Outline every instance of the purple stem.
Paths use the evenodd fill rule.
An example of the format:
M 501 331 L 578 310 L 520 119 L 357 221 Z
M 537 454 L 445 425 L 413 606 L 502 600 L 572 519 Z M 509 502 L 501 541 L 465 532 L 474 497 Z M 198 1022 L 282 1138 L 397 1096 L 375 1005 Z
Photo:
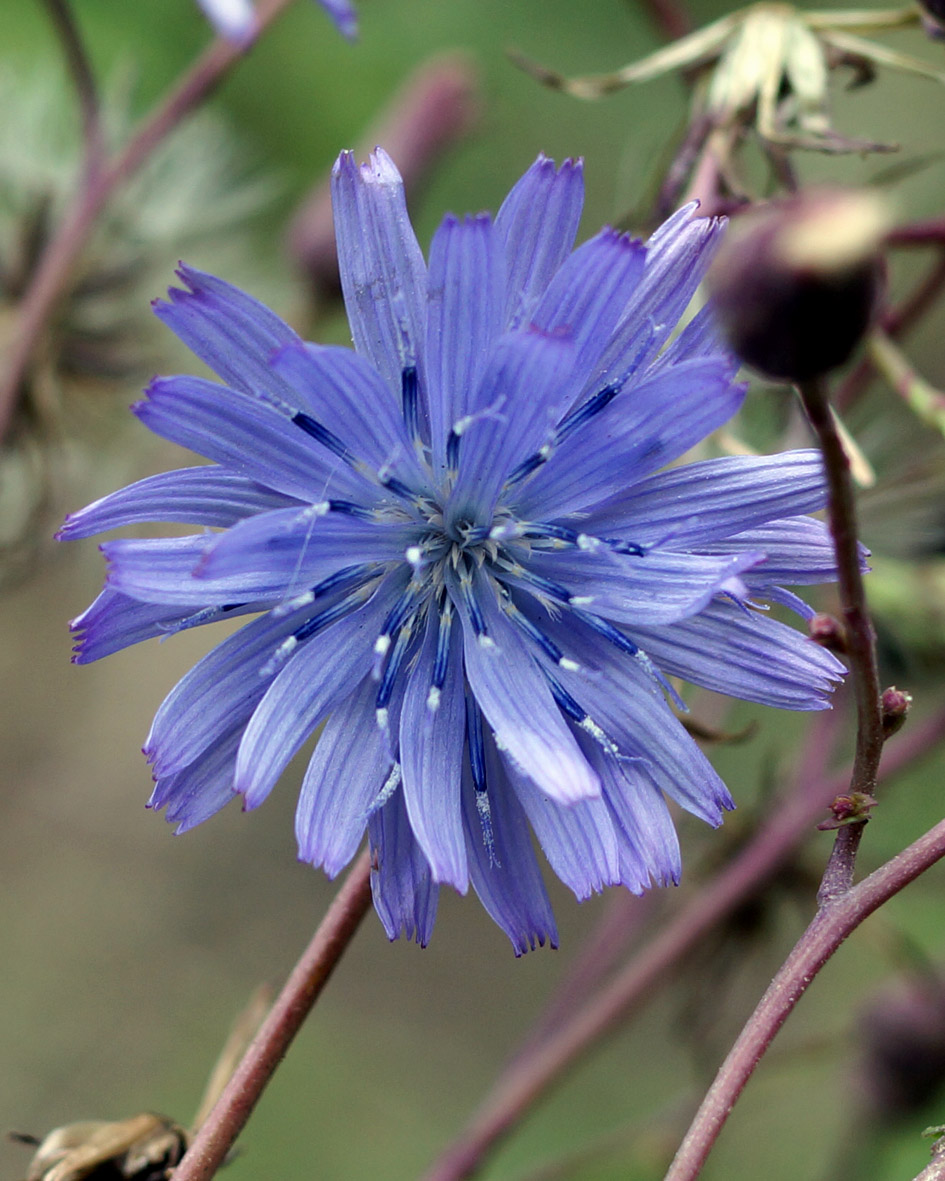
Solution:
M 0 441 L 5 436 L 11 420 L 22 378 L 64 285 L 99 215 L 113 191 L 142 165 L 156 146 L 215 88 L 245 49 L 218 38 L 183 76 L 112 160 L 84 176 L 58 229 L 44 251 L 18 309 L 18 318 L 0 381 Z M 260 34 L 293 0 L 264 0 L 256 16 Z
M 945 855 L 945 821 L 941 822 L 902 852 L 857 885 L 836 896 L 823 906 L 793 949 L 762 998 L 719 1071 L 669 1169 L 664 1181 L 691 1181 L 699 1172 L 741 1091 L 776 1034 L 817 973 L 847 937 L 870 914 Z
M 370 873 L 371 855 L 365 850 L 351 869 L 311 941 L 290 975 L 263 1024 L 181 1162 L 174 1170 L 174 1181 L 208 1181 L 223 1163 L 273 1074 L 305 1020 L 339 960 L 346 949 L 371 903 Z
M 798 788 L 712 882 L 702 887 L 683 912 L 670 922 L 605 988 L 579 1009 L 531 1053 L 510 1063 L 458 1138 L 448 1146 L 426 1175 L 426 1181 L 459 1181 L 476 1173 L 488 1154 L 577 1059 L 644 1003 L 690 950 L 767 881 L 791 855 L 825 807 L 849 782 L 849 770 L 823 781 L 814 777 L 798 783 Z M 884 760 L 884 776 L 891 776 L 933 748 L 945 735 L 945 711 L 895 741 Z

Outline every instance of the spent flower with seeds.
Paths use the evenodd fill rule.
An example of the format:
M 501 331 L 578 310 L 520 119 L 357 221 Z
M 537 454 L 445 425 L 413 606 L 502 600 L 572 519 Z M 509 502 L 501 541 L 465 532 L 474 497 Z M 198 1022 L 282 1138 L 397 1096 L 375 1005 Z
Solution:
M 724 227 L 683 208 L 644 244 L 608 228 L 573 250 L 583 199 L 582 166 L 539 158 L 512 190 L 496 217 L 445 218 L 425 262 L 406 213 L 401 177 L 379 149 L 364 167 L 344 152 L 333 170 L 333 194 L 341 275 L 355 349 L 309 345 L 265 307 L 221 280 L 188 268 L 156 312 L 225 383 L 184 376 L 155 379 L 135 413 L 153 431 L 213 461 L 143 480 L 70 516 L 60 535 L 72 539 L 146 520 L 193 522 L 204 530 L 190 536 L 106 541 L 107 586 L 74 624 L 77 662 L 90 662 L 138 641 L 211 622 L 254 615 L 184 676 L 159 709 L 145 747 L 156 781 L 150 804 L 186 831 L 241 794 L 247 809 L 262 803 L 301 744 L 325 724 L 303 779 L 296 824 L 300 857 L 335 875 L 352 859 L 367 828 L 374 855 L 374 903 L 389 936 L 431 937 L 439 885 L 473 889 L 520 953 L 557 935 L 529 831 L 533 829 L 553 870 L 581 899 L 611 883 L 636 891 L 680 877 L 679 850 L 667 798 L 715 826 L 732 803 L 727 789 L 673 712 L 682 704 L 667 678 L 677 677 L 768 706 L 822 709 L 843 669 L 836 657 L 764 612 L 760 599 L 813 613 L 788 587 L 833 579 L 835 562 L 825 527 L 807 515 L 825 502 L 821 460 L 815 451 L 709 460 L 663 470 L 732 416 L 745 396 L 706 308 L 675 334 Z

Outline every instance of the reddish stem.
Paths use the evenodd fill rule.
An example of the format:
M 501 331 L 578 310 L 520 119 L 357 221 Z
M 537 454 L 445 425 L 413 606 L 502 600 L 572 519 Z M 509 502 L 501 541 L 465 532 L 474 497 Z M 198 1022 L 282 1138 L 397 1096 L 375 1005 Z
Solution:
M 307 948 L 293 970 L 268 1016 L 181 1162 L 174 1171 L 174 1181 L 208 1181 L 223 1163 L 273 1074 L 308 1015 L 368 909 L 371 901 L 370 875 L 371 863 L 369 851 L 364 851 L 353 866 Z

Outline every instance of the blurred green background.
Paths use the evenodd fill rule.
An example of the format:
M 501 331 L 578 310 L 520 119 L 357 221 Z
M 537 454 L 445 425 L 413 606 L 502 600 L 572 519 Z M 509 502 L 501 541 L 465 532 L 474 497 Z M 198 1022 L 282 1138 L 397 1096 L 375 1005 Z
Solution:
M 70 666 L 67 622 L 98 593 L 103 571 L 93 542 L 39 552 L 30 568 L 4 590 L 0 612 L 0 1128 L 39 1133 L 79 1118 L 121 1118 L 149 1108 L 188 1122 L 228 1027 L 259 981 L 281 982 L 332 897 L 333 885 L 295 860 L 291 775 L 261 811 L 244 817 L 236 807 L 179 840 L 143 806 L 151 785 L 139 748 L 159 700 L 209 643 L 197 630 L 80 668 Z M 360 0 L 361 41 L 343 44 L 316 7 L 299 0 L 232 74 L 213 101 L 253 174 L 278 177 L 278 194 L 248 231 L 243 266 L 283 312 L 305 322 L 304 299 L 284 250 L 285 221 L 340 150 L 355 143 L 391 93 L 428 55 L 457 48 L 468 54 L 481 82 L 481 116 L 474 134 L 450 153 L 413 204 L 423 245 L 444 212 L 493 208 L 537 153 L 585 156 L 588 195 L 583 234 L 645 205 L 686 113 L 685 91 L 672 76 L 590 105 L 543 90 L 506 61 L 509 46 L 572 74 L 613 68 L 658 47 L 660 38 L 642 5 L 615 0 Z M 241 1153 L 225 1174 L 231 1181 L 414 1178 L 459 1128 L 612 900 L 582 904 L 554 888 L 562 948 L 516 959 L 473 898 L 443 897 L 431 947 L 388 942 L 371 914 L 241 1140 Z M 681 981 L 574 1071 L 489 1163 L 490 1178 L 658 1179 L 713 1068 L 807 918 L 831 837 L 812 833 L 792 880 L 680 973 Z M 818 980 L 752 1083 L 705 1170 L 706 1179 L 911 1178 L 928 1158 L 921 1128 L 945 1119 L 945 1095 L 889 1130 L 864 1115 L 861 1045 L 873 1022 L 862 1008 L 919 951 L 940 964 L 945 951 L 943 871 L 939 867 L 860 930 Z M 134 107 L 143 111 L 210 38 L 208 28 L 189 0 L 75 0 L 78 16 L 102 76 L 134 76 Z M 838 126 L 850 134 L 902 142 L 905 160 L 927 159 L 895 186 L 904 216 L 942 211 L 945 87 L 883 73 L 872 88 L 836 97 Z M 701 707 L 736 729 L 756 716 L 760 728 L 743 746 L 719 748 L 718 761 L 741 807 L 720 836 L 681 820 L 684 859 L 694 867 L 745 832 L 765 792 L 805 742 L 805 720 L 739 706 L 727 715 L 703 697 Z M 83 404 L 94 423 L 94 445 L 69 454 L 44 529 L 51 533 L 57 515 L 181 457 L 138 430 L 113 403 Z M 874 866 L 942 817 L 942 758 L 891 786 L 864 840 L 863 865 Z M 0 70 L 23 85 L 60 74 L 59 54 L 39 2 L 2 0 Z M 879 389 L 856 419 L 890 468 L 913 437 L 913 426 Z M 922 662 L 897 649 L 884 680 L 906 677 L 922 713 L 942 704 L 940 648 Z M 817 158 L 801 161 L 804 176 L 850 180 L 879 175 L 890 160 Z M 915 356 L 932 381 L 945 382 L 940 311 L 917 338 Z M 698 885 L 695 876 L 678 891 L 636 903 L 656 926 Z M 186 260 L 238 279 L 219 260 L 215 244 L 187 241 Z M 0 1177 L 25 1176 L 28 1149 L 0 1142 Z M 898 33 L 888 40 L 945 67 L 942 48 Z M 753 419 L 780 418 L 784 393 L 760 390 Z M 725 11 L 712 0 L 693 0 L 697 24 Z M 877 549 L 899 523 L 878 512 Z M 941 446 L 925 438 L 931 468 L 942 468 Z M 341 339 L 343 322 L 331 312 L 322 330 Z

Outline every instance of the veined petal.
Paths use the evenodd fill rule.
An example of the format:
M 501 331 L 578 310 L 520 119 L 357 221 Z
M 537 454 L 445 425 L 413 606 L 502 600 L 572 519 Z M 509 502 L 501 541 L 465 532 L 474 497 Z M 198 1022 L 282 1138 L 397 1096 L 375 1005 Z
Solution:
M 485 832 L 480 799 L 467 768 L 463 783 L 462 799 L 470 878 L 477 895 L 489 915 L 507 933 L 517 957 L 548 941 L 551 947 L 558 947 L 558 937 L 551 906 L 541 876 L 524 812 L 505 774 L 505 770 L 492 742 L 487 740 L 485 752 L 488 784 L 488 841 Z
M 179 469 L 148 477 L 94 502 L 78 512 L 68 515 L 56 537 L 61 540 L 83 538 L 118 527 L 145 521 L 170 521 L 225 528 L 253 514 L 300 503 L 244 477 L 214 465 Z
M 468 885 L 468 869 L 460 796 L 466 717 L 462 646 L 458 628 L 452 630 L 445 679 L 432 703 L 430 694 L 440 626 L 438 614 L 430 610 L 418 662 L 406 685 L 400 720 L 400 754 L 404 800 L 413 832 L 429 863 L 434 881 L 450 884 L 464 894 Z
M 600 413 L 565 438 L 515 497 L 517 512 L 527 519 L 551 520 L 574 512 L 591 510 L 636 481 L 677 458 L 727 420 L 740 408 L 746 389 L 732 383 L 731 366 L 725 361 L 712 358 L 684 362 L 618 394 Z
M 461 594 L 448 587 L 462 622 L 466 675 L 471 689 L 494 734 L 498 747 L 543 791 L 561 804 L 598 796 L 599 785 L 570 732 L 536 663 L 498 606 L 495 593 L 479 575 L 473 588 L 487 631 L 478 636 Z
M 445 471 L 447 442 L 450 430 L 470 416 L 491 410 L 477 399 L 490 348 L 502 329 L 506 280 L 504 251 L 488 215 L 483 215 L 461 220 L 448 216 L 437 230 L 431 243 L 428 285 L 427 372 L 432 454 L 436 472 Z
M 426 266 L 407 214 L 401 177 L 388 154 L 379 148 L 372 153 L 369 162 L 359 168 L 352 152 L 342 152 L 332 171 L 332 198 L 342 289 L 356 350 L 370 361 L 384 379 L 395 402 L 399 404 L 403 369 L 414 364 L 423 374 L 423 349 L 426 325 Z
M 378 496 L 378 488 L 294 423 L 284 411 L 241 392 L 195 377 L 156 378 L 145 391 L 145 398 L 133 407 L 136 416 L 156 434 L 217 462 L 231 472 L 288 496 L 311 504 L 332 495 L 369 501 Z
M 605 229 L 573 252 L 554 276 L 533 315 L 534 324 L 547 333 L 566 332 L 574 342 L 576 373 L 580 375 L 578 386 L 572 391 L 572 397 L 578 393 L 588 372 L 598 372 L 600 358 L 605 351 L 617 325 L 633 300 L 644 271 L 645 249 L 641 242 L 611 229 Z
M 702 610 L 728 581 L 764 558 L 764 551 L 708 556 L 664 550 L 649 550 L 642 556 L 618 554 L 602 548 L 595 553 L 577 549 L 546 553 L 534 553 L 528 564 L 528 571 L 565 586 L 585 610 L 606 618 L 635 626 L 672 623 Z M 508 583 L 528 586 L 510 575 Z
M 461 435 L 459 472 L 447 505 L 448 519 L 464 518 L 480 525 L 491 523 L 498 497 L 513 468 L 553 437 L 553 427 L 561 416 L 574 364 L 574 348 L 569 340 L 533 331 L 504 335 L 493 350 L 481 384 L 480 403 L 495 406 L 495 411 L 478 419 Z
M 632 628 L 633 637 L 665 672 L 712 690 L 773 707 L 801 710 L 817 710 L 829 707 L 829 695 L 847 671 L 838 659 L 805 636 L 779 622 L 745 611 L 732 603 L 714 602 L 698 615 L 661 629 Z
M 176 826 L 175 833 L 181 835 L 215 814 L 236 797 L 233 787 L 233 773 L 240 732 L 238 726 L 228 734 L 218 739 L 183 771 L 157 779 L 147 807 L 157 810 L 166 808 L 165 819 Z
M 566 807 L 551 799 L 512 766 L 505 769 L 515 793 L 555 874 L 572 890 L 579 901 L 620 881 L 617 839 L 604 798 L 581 800 Z
M 572 250 L 582 212 L 584 191 L 582 162 L 566 159 L 559 169 L 543 154 L 537 160 L 512 189 L 500 208 L 495 220 L 496 233 L 504 243 L 508 274 L 505 319 L 507 328 L 515 328 L 528 322 L 538 302 L 554 275 Z
M 216 277 L 182 264 L 176 272 L 189 289 L 170 288 L 167 301 L 157 300 L 152 304 L 155 314 L 202 360 L 229 386 L 245 394 L 254 395 L 261 390 L 285 397 L 287 390 L 282 381 L 270 370 L 269 358 L 276 349 L 299 339 L 296 333 L 278 316 L 248 294 Z
M 698 545 L 699 551 L 707 553 L 721 552 L 723 548 L 730 553 L 744 551 L 752 547 L 766 555 L 746 576 L 745 581 L 749 588 L 762 588 L 773 585 L 805 585 L 834 581 L 836 577 L 836 562 L 834 549 L 828 528 L 823 522 L 803 516 L 769 522 L 733 535 L 723 540 Z M 861 546 L 862 569 L 868 569 L 866 562 L 867 551 Z
M 408 484 L 411 489 L 429 492 L 428 477 L 419 463 L 414 444 L 408 435 L 401 410 L 391 397 L 378 371 L 363 357 L 349 349 L 308 344 L 290 344 L 276 354 L 272 362 L 274 370 L 290 384 L 316 419 L 323 423 L 355 456 L 369 465 L 375 474 L 388 472 Z
M 438 901 L 438 888 L 432 879 L 430 868 L 413 834 L 401 794 L 398 790 L 384 805 L 372 814 L 368 827 L 373 860 L 371 884 L 375 908 L 389 938 L 394 941 L 403 932 L 407 939 L 415 939 L 420 946 L 426 946 L 432 933 Z
M 377 725 L 375 706 L 377 685 L 368 677 L 330 716 L 320 736 L 304 777 L 297 807 L 295 829 L 300 859 L 323 868 L 329 877 L 335 877 L 352 859 L 363 839 L 371 806 L 380 793 L 392 766 L 387 737 Z
M 586 533 L 608 536 L 622 536 L 642 546 L 663 542 L 680 549 L 718 540 L 724 549 L 724 539 L 760 525 L 823 507 L 826 494 L 822 460 L 819 450 L 803 450 L 771 456 L 743 456 L 719 458 L 683 465 L 648 477 L 609 498 L 580 523 Z M 766 548 L 759 537 L 749 548 L 762 551 Z
M 236 763 L 236 790 L 244 796 L 246 809 L 251 809 L 262 803 L 297 750 L 327 715 L 362 679 L 371 666 L 371 654 L 384 618 L 395 600 L 394 579 L 383 585 L 363 607 L 353 611 L 310 641 L 299 645 L 269 686 L 245 728 Z

